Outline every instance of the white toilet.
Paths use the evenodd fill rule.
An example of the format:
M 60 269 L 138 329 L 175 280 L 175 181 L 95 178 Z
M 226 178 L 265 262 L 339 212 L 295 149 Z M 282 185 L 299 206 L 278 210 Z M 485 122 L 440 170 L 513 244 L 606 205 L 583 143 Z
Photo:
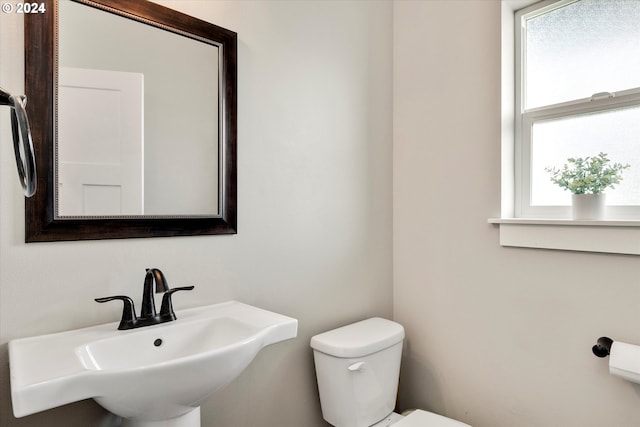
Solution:
M 377 317 L 361 321 L 314 336 L 310 343 L 313 350 L 323 418 L 335 427 L 467 427 L 471 426 L 455 420 L 422 410 L 416 410 L 405 416 L 393 412 L 396 401 L 404 332 L 402 325 L 392 321 Z

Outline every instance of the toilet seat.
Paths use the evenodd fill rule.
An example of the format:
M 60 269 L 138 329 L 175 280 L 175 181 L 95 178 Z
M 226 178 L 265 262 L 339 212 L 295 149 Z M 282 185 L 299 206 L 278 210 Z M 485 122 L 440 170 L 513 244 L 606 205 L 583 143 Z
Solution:
M 416 410 L 393 425 L 393 427 L 470 427 L 469 425 L 456 420 L 433 413 L 422 410 Z

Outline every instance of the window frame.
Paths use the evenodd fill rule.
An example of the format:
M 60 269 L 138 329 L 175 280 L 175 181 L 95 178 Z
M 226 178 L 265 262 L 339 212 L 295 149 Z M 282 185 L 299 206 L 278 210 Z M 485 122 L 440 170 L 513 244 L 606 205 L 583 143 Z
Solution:
M 640 87 L 611 93 L 612 96 L 603 98 L 594 96 L 565 102 L 528 109 L 524 109 L 525 93 L 525 70 L 524 63 L 526 56 L 526 20 L 568 5 L 580 0 L 549 0 L 515 11 L 514 20 L 514 40 L 515 50 L 514 54 L 515 88 L 514 122 L 515 128 L 514 143 L 515 171 L 514 217 L 519 218 L 563 219 L 571 216 L 571 206 L 532 206 L 530 202 L 531 198 L 531 155 L 532 143 L 531 139 L 533 124 L 545 121 L 577 116 L 597 112 L 603 112 L 640 105 Z M 640 219 L 640 206 L 608 206 L 608 216 L 612 219 L 626 219 L 635 220 Z
M 501 195 L 500 208 L 488 218 L 488 223 L 498 230 L 500 246 L 507 248 L 512 247 L 535 249 L 567 251 L 582 253 L 601 253 L 640 256 L 640 221 L 628 220 L 608 220 L 604 221 L 561 219 L 528 219 L 515 217 L 515 90 L 515 33 L 514 29 L 516 12 L 534 4 L 536 0 L 501 0 L 501 69 L 500 114 L 501 118 L 500 157 L 501 171 L 500 175 Z M 551 0 L 547 0 L 544 4 L 555 3 Z

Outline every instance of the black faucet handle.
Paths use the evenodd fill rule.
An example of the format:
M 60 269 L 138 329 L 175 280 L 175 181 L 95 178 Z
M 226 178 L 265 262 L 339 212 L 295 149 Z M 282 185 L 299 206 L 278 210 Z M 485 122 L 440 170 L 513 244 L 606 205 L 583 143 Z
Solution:
M 164 293 L 159 317 L 164 321 L 176 320 L 176 316 L 173 309 L 172 302 L 172 294 L 178 291 L 189 291 L 194 289 L 193 285 L 190 286 L 178 287 L 170 289 Z
M 96 298 L 95 301 L 99 303 L 103 303 L 115 300 L 123 300 L 123 308 L 122 317 L 118 329 L 122 330 L 134 328 L 137 321 L 137 317 L 135 313 L 135 310 L 133 301 L 130 297 L 122 295 L 113 296 L 100 298 Z

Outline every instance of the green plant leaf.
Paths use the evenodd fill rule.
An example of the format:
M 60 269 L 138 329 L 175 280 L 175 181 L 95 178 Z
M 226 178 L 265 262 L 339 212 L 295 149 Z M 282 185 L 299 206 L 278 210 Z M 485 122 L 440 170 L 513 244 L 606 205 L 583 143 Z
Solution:
M 615 184 L 619 184 L 622 180 L 622 172 L 626 169 L 630 168 L 630 164 L 615 163 L 611 164 L 607 154 L 601 151 L 597 156 L 590 156 L 583 158 L 568 158 L 561 170 L 554 167 L 548 167 L 544 169 L 550 174 L 551 181 L 566 190 L 570 191 L 574 194 L 596 194 L 601 193 L 608 188 L 615 188 Z

